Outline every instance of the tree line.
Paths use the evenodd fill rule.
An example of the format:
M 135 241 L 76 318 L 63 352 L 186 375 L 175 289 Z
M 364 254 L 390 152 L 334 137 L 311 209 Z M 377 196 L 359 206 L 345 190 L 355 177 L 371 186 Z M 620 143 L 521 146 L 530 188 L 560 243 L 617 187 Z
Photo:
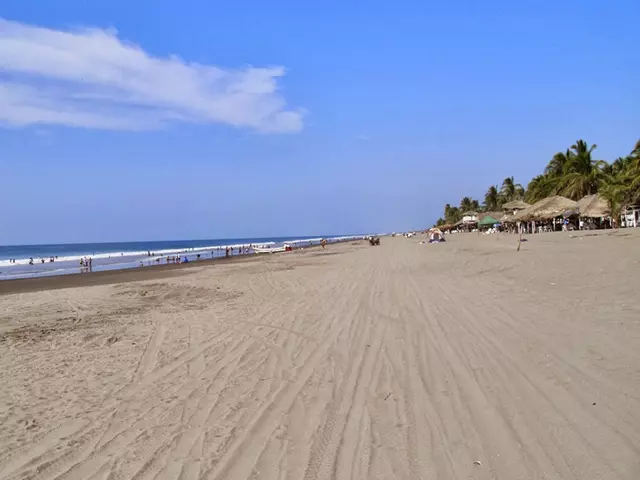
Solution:
M 505 178 L 500 186 L 494 184 L 488 188 L 482 203 L 469 197 L 464 197 L 460 202 L 459 206 L 445 205 L 443 217 L 437 220 L 436 225 L 453 224 L 461 220 L 464 213 L 469 211 L 486 212 L 501 210 L 503 205 L 514 200 L 522 200 L 532 204 L 544 198 L 555 195 L 560 195 L 576 201 L 587 195 L 598 194 L 608 202 L 613 219 L 618 219 L 625 208 L 640 201 L 640 139 L 630 153 L 611 162 L 594 159 L 593 153 L 597 145 L 588 145 L 582 138 L 565 151 L 556 153 L 547 164 L 542 174 L 535 176 L 528 184 L 526 189 L 512 177 Z

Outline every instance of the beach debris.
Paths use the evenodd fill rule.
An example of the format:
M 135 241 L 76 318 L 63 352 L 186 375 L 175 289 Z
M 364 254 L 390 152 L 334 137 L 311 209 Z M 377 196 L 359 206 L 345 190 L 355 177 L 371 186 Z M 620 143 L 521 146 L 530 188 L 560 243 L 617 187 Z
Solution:
M 472 463 L 475 465 L 482 466 L 482 463 L 478 460 L 477 460 Z
M 594 402 L 593 401 L 592 406 L 595 406 L 596 404 L 596 402 Z
M 389 392 L 387 396 L 385 397 L 384 401 L 385 401 L 391 396 L 392 392 Z

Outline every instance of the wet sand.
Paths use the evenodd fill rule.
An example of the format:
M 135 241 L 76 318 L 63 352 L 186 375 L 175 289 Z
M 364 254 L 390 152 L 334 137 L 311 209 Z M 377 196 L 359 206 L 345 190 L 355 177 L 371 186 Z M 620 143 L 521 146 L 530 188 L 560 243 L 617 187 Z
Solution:
M 534 234 L 517 253 L 515 236 L 449 236 L 446 245 L 420 245 L 421 238 L 383 238 L 381 247 L 345 244 L 252 260 L 112 272 L 121 275 L 92 285 L 72 284 L 35 284 L 0 296 L 0 478 L 85 479 L 255 479 L 636 479 L 640 476 L 640 232 L 623 230 L 618 234 Z

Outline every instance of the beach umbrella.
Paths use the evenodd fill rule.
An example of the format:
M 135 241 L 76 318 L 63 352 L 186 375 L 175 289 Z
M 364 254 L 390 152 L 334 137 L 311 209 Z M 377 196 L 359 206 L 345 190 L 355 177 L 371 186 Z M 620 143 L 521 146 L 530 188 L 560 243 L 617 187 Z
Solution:
M 499 221 L 491 216 L 487 215 L 481 221 L 480 219 L 479 225 L 482 226 L 487 226 L 497 224 L 499 224 Z

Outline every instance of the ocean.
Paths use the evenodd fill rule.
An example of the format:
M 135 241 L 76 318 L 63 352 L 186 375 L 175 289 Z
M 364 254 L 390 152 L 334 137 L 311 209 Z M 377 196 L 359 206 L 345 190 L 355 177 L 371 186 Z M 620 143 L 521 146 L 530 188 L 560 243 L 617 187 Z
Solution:
M 179 256 L 183 260 L 194 261 L 226 256 L 226 247 L 233 248 L 233 255 L 254 253 L 251 246 L 268 246 L 277 247 L 286 243 L 301 247 L 317 244 L 325 237 L 329 243 L 359 238 L 363 235 L 348 235 L 343 236 L 309 237 L 282 237 L 194 240 L 155 241 L 30 245 L 0 246 L 0 280 L 78 273 L 87 270 L 79 264 L 82 259 L 91 258 L 92 271 L 116 270 L 167 263 L 167 257 Z

